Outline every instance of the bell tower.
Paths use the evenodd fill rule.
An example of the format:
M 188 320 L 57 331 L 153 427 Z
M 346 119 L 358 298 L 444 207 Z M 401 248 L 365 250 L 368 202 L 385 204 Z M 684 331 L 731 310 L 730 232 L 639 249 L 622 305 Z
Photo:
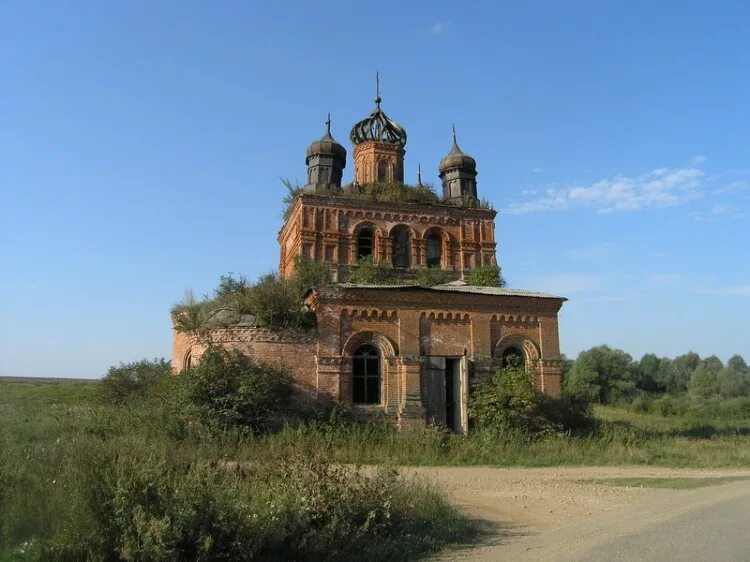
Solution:
M 398 124 L 390 119 L 382 110 L 379 83 L 379 75 L 376 74 L 376 86 L 375 109 L 368 117 L 353 126 L 350 136 L 350 140 L 354 146 L 355 182 L 359 185 L 377 183 L 403 183 L 404 177 L 404 164 L 405 146 L 407 138 L 406 131 Z

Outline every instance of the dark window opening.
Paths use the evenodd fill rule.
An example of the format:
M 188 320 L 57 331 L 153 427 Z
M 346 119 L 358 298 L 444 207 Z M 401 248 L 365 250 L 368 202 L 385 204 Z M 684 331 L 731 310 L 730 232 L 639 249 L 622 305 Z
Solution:
M 377 348 L 368 344 L 359 347 L 355 352 L 353 359 L 352 390 L 352 398 L 354 403 L 359 404 L 380 404 L 380 356 Z
M 456 388 L 458 381 L 454 380 L 459 371 L 458 366 L 460 359 L 446 358 L 445 381 L 446 411 L 446 427 L 452 431 L 458 431 L 456 416 L 457 410 L 457 402 L 461 399 L 456 394 Z M 461 408 L 459 403 L 458 408 Z
M 392 234 L 393 238 L 393 252 L 392 263 L 393 267 L 406 268 L 410 267 L 410 235 L 409 230 L 405 227 L 395 228 Z
M 516 347 L 509 347 L 503 352 L 502 357 L 502 361 L 503 367 L 520 368 L 525 368 L 525 359 L 522 350 Z
M 440 267 L 442 259 L 442 242 L 439 233 L 433 232 L 427 236 L 427 267 Z
M 377 182 L 388 182 L 388 162 L 384 160 L 380 160 L 377 165 Z
M 374 241 L 373 231 L 370 229 L 364 229 L 359 234 L 357 240 L 357 258 L 360 259 L 373 255 Z

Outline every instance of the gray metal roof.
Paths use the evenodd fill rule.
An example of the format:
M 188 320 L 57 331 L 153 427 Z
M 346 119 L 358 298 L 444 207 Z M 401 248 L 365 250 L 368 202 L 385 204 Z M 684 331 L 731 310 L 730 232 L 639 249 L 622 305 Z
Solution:
M 567 300 L 567 298 L 544 293 L 517 289 L 512 289 L 497 287 L 476 286 L 465 284 L 461 285 L 452 283 L 432 286 L 427 286 L 415 284 L 387 285 L 340 283 L 338 287 L 345 290 L 350 289 L 400 290 L 407 289 L 418 289 L 435 291 L 440 292 L 451 292 L 497 296 L 515 296 Z

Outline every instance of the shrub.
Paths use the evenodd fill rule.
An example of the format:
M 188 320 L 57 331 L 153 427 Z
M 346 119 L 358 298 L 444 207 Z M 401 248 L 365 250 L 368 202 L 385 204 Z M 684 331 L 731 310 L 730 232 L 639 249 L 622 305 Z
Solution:
M 398 202 L 434 204 L 440 201 L 431 183 L 412 186 L 400 183 L 371 183 L 369 184 L 355 184 L 345 187 L 343 191 L 343 196 L 358 199 L 369 199 L 387 202 Z
M 0 458 L 0 481 L 7 486 L 0 508 L 0 559 L 87 560 L 336 560 L 409 559 L 453 541 L 463 540 L 473 527 L 459 518 L 432 488 L 418 482 L 400 478 L 395 470 L 383 469 L 371 472 L 329 464 L 322 455 L 296 453 L 242 465 L 204 458 L 193 449 L 153 441 L 150 437 L 133 435 L 105 440 L 87 434 L 53 449 L 35 448 L 30 453 L 17 446 Z
M 496 265 L 489 265 L 487 266 L 480 266 L 476 267 L 469 272 L 466 280 L 469 285 L 495 287 L 503 287 L 507 285 L 501 274 L 501 268 Z
M 289 402 L 292 394 L 292 387 L 286 375 L 273 367 L 252 361 L 249 357 L 236 350 L 230 351 L 217 347 L 210 347 L 203 356 L 199 364 L 180 374 L 181 399 L 185 402 L 189 414 L 194 413 L 200 422 L 213 429 L 239 428 L 259 432 L 269 429 L 280 417 L 283 406 Z
M 292 278 L 292 282 L 301 300 L 310 288 L 323 287 L 329 286 L 332 282 L 331 266 L 325 262 L 315 261 L 309 258 L 298 256 L 295 260 L 295 272 Z
M 385 260 L 375 260 L 370 256 L 358 260 L 353 266 L 348 277 L 347 282 L 355 284 L 402 284 L 402 278 L 389 262 Z
M 490 379 L 479 384 L 474 390 L 470 406 L 470 416 L 474 425 L 478 428 L 497 432 L 518 431 L 534 435 L 552 434 L 570 430 L 584 429 L 592 426 L 592 416 L 587 404 L 581 401 L 568 398 L 556 398 L 534 390 L 530 374 L 522 368 L 509 367 L 495 373 Z
M 106 402 L 114 404 L 125 404 L 144 399 L 148 397 L 150 393 L 155 391 L 171 374 L 171 362 L 161 359 L 143 360 L 126 364 L 122 363 L 118 366 L 111 366 L 101 381 L 99 389 L 101 398 Z
M 417 284 L 424 286 L 431 286 L 443 284 L 449 282 L 451 279 L 451 273 L 438 267 L 429 267 L 427 268 L 422 268 L 418 269 L 415 280 Z

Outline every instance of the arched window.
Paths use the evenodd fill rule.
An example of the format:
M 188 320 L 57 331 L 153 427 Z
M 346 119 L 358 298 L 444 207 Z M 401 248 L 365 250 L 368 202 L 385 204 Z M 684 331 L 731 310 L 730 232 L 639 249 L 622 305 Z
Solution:
M 380 160 L 377 164 L 377 177 L 376 182 L 389 182 L 388 173 L 388 162 L 385 160 Z
M 408 228 L 402 226 L 400 227 L 396 227 L 392 232 L 392 237 L 393 241 L 392 246 L 392 264 L 394 267 L 407 268 L 411 266 L 410 255 L 410 234 Z
M 524 354 L 522 350 L 516 347 L 509 347 L 503 352 L 502 357 L 502 363 L 503 367 L 508 367 L 525 368 L 525 358 Z
M 374 235 L 373 230 L 369 228 L 365 228 L 360 231 L 357 237 L 357 258 L 360 259 L 373 255 L 374 243 Z
M 353 359 L 352 386 L 352 398 L 354 403 L 359 404 L 380 404 L 380 355 L 378 350 L 375 346 L 368 344 L 359 346 L 355 351 Z
M 426 240 L 427 262 L 427 267 L 440 267 L 442 260 L 442 240 L 439 232 L 435 231 L 431 231 L 427 236 Z
M 183 368 L 186 369 L 190 369 L 192 366 L 192 350 L 189 350 L 185 356 L 184 361 Z

